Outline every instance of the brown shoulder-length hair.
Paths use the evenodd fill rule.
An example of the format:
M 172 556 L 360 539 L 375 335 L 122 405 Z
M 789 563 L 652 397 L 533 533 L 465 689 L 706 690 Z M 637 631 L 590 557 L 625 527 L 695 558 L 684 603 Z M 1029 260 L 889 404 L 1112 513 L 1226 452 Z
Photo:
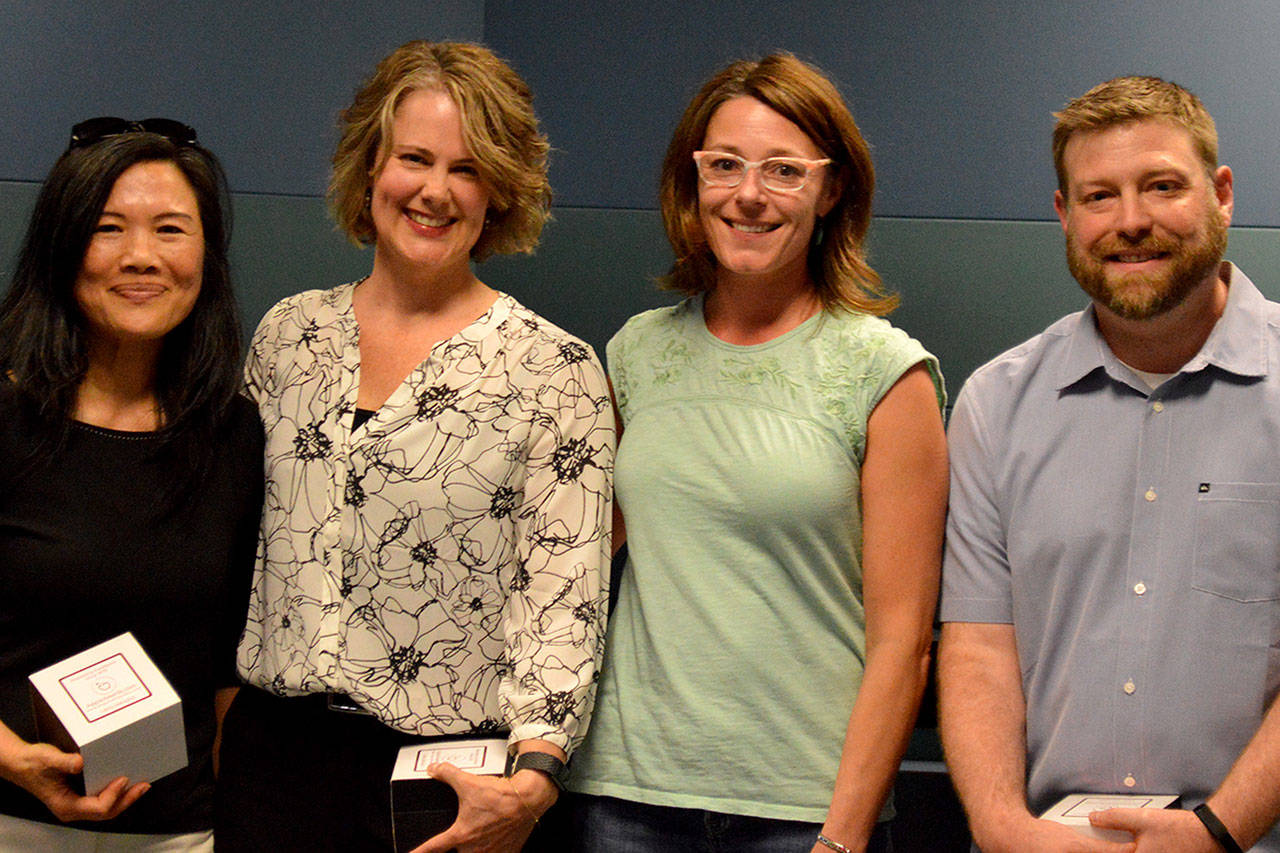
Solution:
M 358 245 L 372 245 L 377 237 L 367 200 L 373 177 L 383 168 L 390 152 L 392 122 L 397 108 L 409 92 L 432 88 L 447 93 L 461 111 L 464 139 L 476 163 L 479 175 L 490 195 L 485 227 L 470 256 L 479 261 L 494 253 L 532 252 L 550 212 L 551 192 L 547 174 L 548 141 L 539 131 L 528 84 L 507 64 L 484 46 L 466 43 L 434 43 L 418 40 L 402 45 L 380 61 L 371 77 L 359 88 L 352 104 L 340 114 L 341 137 L 334 155 L 328 197 L 330 209 L 340 228 Z
M 831 211 L 819 220 L 809 249 L 808 268 L 825 308 L 839 307 L 879 315 L 890 313 L 898 304 L 897 296 L 884 291 L 879 277 L 866 260 L 864 241 L 870 223 L 875 177 L 869 147 L 835 85 L 820 70 L 783 51 L 756 61 L 736 61 L 710 79 L 688 105 L 670 142 L 662 168 L 660 198 L 663 223 L 677 259 L 661 285 L 691 295 L 713 288 L 716 262 L 707 243 L 698 215 L 698 179 L 692 154 L 702 146 L 712 114 L 725 102 L 739 96 L 753 97 L 798 126 L 832 163 L 825 179 L 838 181 L 839 196 Z

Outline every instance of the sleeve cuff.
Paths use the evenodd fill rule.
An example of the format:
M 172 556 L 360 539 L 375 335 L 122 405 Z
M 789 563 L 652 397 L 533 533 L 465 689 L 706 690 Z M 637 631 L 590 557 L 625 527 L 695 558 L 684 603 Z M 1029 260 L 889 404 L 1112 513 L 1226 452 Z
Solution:
M 572 755 L 572 745 L 570 737 L 562 730 L 549 727 L 546 723 L 535 723 L 520 724 L 512 729 L 508 741 L 508 752 L 514 752 L 515 744 L 520 741 L 533 739 L 546 741 L 560 748 L 568 755 Z

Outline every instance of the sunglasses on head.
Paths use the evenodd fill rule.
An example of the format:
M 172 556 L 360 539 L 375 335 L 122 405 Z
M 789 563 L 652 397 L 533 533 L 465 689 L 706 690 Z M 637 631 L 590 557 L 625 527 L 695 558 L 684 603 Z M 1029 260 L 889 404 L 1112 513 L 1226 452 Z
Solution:
M 109 137 L 131 133 L 152 133 L 163 137 L 178 146 L 192 146 L 197 144 L 197 134 L 193 128 L 176 120 L 164 118 L 150 118 L 137 121 L 105 116 L 85 120 L 73 126 L 68 148 L 70 150 L 90 145 Z

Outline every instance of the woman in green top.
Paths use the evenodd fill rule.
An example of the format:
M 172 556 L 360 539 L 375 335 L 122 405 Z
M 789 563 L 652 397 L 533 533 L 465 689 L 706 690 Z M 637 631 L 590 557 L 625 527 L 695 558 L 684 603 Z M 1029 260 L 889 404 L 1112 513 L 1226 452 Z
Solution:
M 624 853 L 725 846 L 739 851 L 888 850 L 889 794 L 924 689 L 937 587 L 947 488 L 942 381 L 935 358 L 880 317 L 896 306 L 863 256 L 875 178 L 867 146 L 836 88 L 817 69 L 781 53 L 757 62 L 735 62 L 707 83 L 686 110 L 667 152 L 661 186 L 663 219 L 677 258 L 667 283 L 688 296 L 681 304 L 634 316 L 608 345 L 610 375 L 625 430 L 616 460 L 617 495 L 629 549 L 591 730 L 575 761 L 572 787 L 584 794 L 581 829 L 585 850 Z

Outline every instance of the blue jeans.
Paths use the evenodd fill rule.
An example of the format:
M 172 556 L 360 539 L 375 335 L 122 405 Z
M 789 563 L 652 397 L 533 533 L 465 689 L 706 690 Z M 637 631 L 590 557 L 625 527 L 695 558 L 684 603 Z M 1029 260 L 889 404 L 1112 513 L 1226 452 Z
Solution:
M 822 824 L 653 805 L 607 797 L 577 795 L 573 798 L 578 840 L 578 853 L 809 853 L 815 842 Z M 877 825 L 867 849 L 868 853 L 892 853 L 888 823 Z

